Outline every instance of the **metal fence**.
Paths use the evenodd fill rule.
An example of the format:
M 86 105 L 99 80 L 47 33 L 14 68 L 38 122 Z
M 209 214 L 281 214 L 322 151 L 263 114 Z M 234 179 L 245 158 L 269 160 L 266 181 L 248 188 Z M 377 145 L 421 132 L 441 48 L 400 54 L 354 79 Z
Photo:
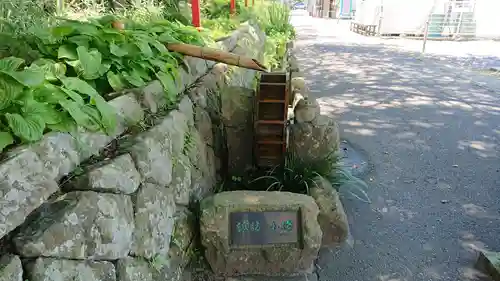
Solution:
M 443 3 L 442 6 L 438 5 L 432 8 L 432 12 L 428 15 L 423 24 L 423 26 L 417 26 L 414 29 L 404 30 L 403 35 L 410 36 L 426 36 L 427 38 L 438 39 L 448 39 L 471 38 L 475 38 L 477 34 L 477 20 L 474 9 L 476 4 L 476 0 L 460 1 L 455 0 Z
M 429 39 L 446 39 L 500 38 L 500 19 L 499 15 L 500 5 L 500 0 L 408 0 L 404 1 L 396 0 L 365 0 L 359 5 L 355 19 L 356 23 L 364 25 L 377 25 L 380 36 L 390 36 L 423 37 L 427 35 Z

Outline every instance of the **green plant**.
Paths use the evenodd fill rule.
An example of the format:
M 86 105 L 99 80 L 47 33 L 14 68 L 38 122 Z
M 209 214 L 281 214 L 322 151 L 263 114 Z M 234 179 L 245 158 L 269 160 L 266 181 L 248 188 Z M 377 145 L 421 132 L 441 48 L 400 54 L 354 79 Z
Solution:
M 77 125 L 82 126 L 90 130 L 102 130 L 111 134 L 116 126 L 114 111 L 100 95 L 97 91 L 84 81 L 76 77 L 65 77 L 66 71 L 65 65 L 44 59 L 36 61 L 30 66 L 22 68 L 24 62 L 21 58 L 9 57 L 0 60 L 0 152 L 11 144 L 36 141 L 40 139 L 46 130 L 52 130 L 68 132 L 74 132 Z
M 284 165 L 277 166 L 267 172 L 263 175 L 257 177 L 250 181 L 247 188 L 254 189 L 263 189 L 267 191 L 286 191 L 303 194 L 309 194 L 310 189 L 317 186 L 316 179 L 321 176 L 329 181 L 335 189 L 342 193 L 346 191 L 351 195 L 360 200 L 366 202 L 370 201 L 364 189 L 367 188 L 366 183 L 360 179 L 353 176 L 347 168 L 341 166 L 340 161 L 340 156 L 336 153 L 331 153 L 319 159 L 303 159 L 294 153 L 288 153 L 286 157 Z
M 45 1 L 41 0 L 37 1 L 21 0 L 10 0 L 8 1 L 0 1 L 0 33 L 21 34 L 25 32 L 30 28 L 34 26 L 46 26 L 50 20 L 50 15 L 49 11 L 53 10 L 54 6 L 51 5 L 51 1 Z
M 188 156 L 190 152 L 194 149 L 196 145 L 194 137 L 190 129 L 185 133 L 184 138 L 184 142 L 182 152 L 183 155 Z
M 257 19 L 261 26 L 268 35 L 272 35 L 276 33 L 283 33 L 293 38 L 295 35 L 294 27 L 290 24 L 291 12 L 290 8 L 287 6 L 277 2 L 272 2 L 266 7 L 265 12 L 258 14 Z
M 290 24 L 291 11 L 289 7 L 277 2 L 271 2 L 264 5 L 259 6 L 253 14 L 253 19 L 267 35 L 264 54 L 264 64 L 271 69 L 279 69 L 286 54 L 286 43 L 295 37 L 295 28 Z
M 51 29 L 38 30 L 26 39 L 33 48 L 37 50 L 45 57 L 66 64 L 69 72 L 72 76 L 77 76 L 87 81 L 101 93 L 120 90 L 132 87 L 139 87 L 156 77 L 161 81 L 169 98 L 173 99 L 178 92 L 174 82 L 177 77 L 176 71 L 181 58 L 177 53 L 169 52 L 163 44 L 175 42 L 187 42 L 197 44 L 201 44 L 203 40 L 198 37 L 187 27 L 165 21 L 161 21 L 143 25 L 133 22 L 125 22 L 126 29 L 121 31 L 114 29 L 111 24 L 117 19 L 113 16 L 107 16 L 97 19 L 93 19 L 88 22 L 66 20 Z
M 224 18 L 235 17 L 230 15 L 230 2 L 225 0 L 209 0 L 201 2 L 201 11 L 203 15 L 207 18 L 212 19 L 220 19 Z M 245 21 L 251 17 L 251 9 L 244 6 L 244 0 L 236 0 L 236 7 L 235 11 L 237 16 L 241 21 Z
M 220 18 L 218 19 L 204 19 L 202 20 L 202 24 L 203 28 L 209 31 L 211 35 L 212 38 L 219 38 L 227 36 L 233 31 L 237 28 L 240 23 L 239 19 L 235 18 Z

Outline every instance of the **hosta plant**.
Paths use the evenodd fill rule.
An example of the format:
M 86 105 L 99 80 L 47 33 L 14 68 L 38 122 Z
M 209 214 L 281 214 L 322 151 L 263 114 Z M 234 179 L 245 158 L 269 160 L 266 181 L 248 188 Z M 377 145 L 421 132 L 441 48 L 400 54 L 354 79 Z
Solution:
M 153 79 L 160 79 L 170 100 L 178 93 L 175 83 L 177 76 L 177 69 L 182 58 L 178 53 L 171 52 L 165 47 L 166 43 L 184 42 L 201 45 L 205 42 L 199 33 L 194 28 L 185 26 L 179 23 L 173 23 L 166 21 L 157 21 L 144 25 L 132 22 L 125 22 L 125 28 L 121 30 L 114 29 L 113 24 L 117 19 L 113 16 L 106 16 L 96 19 L 91 19 L 85 22 L 81 21 L 64 20 L 58 25 L 50 29 L 35 30 L 27 40 L 32 47 L 40 52 L 42 56 L 64 64 L 68 71 L 67 75 L 78 77 L 86 81 L 102 94 L 108 92 L 134 87 L 141 87 Z
M 92 86 L 77 77 L 66 77 L 66 65 L 45 59 L 38 60 L 28 67 L 23 66 L 24 62 L 21 58 L 9 57 L 0 60 L 0 152 L 11 144 L 38 141 L 47 130 L 73 132 L 77 125 L 92 130 L 102 130 L 111 134 L 116 127 L 114 111 Z

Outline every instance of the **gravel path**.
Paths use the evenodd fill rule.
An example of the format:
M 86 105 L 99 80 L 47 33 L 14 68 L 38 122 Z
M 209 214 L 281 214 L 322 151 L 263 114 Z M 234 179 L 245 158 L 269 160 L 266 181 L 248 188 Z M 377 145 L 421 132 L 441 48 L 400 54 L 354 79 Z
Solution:
M 367 38 L 349 32 L 347 26 L 334 20 L 318 19 L 296 14 L 292 20 L 298 31 L 298 39 L 295 46 L 301 70 L 308 79 L 312 93 L 319 101 L 325 114 L 332 114 L 338 117 L 343 137 L 355 146 L 362 148 L 369 158 L 372 167 L 364 179 L 370 186 L 369 195 L 373 203 L 367 204 L 346 198 L 344 202 L 351 225 L 351 240 L 344 247 L 323 252 L 318 264 L 320 281 L 335 281 L 486 280 L 474 267 L 478 250 L 483 248 L 500 251 L 500 150 L 500 91 L 485 88 L 459 76 L 460 69 L 446 71 L 438 61 L 420 58 L 391 43 L 377 38 Z

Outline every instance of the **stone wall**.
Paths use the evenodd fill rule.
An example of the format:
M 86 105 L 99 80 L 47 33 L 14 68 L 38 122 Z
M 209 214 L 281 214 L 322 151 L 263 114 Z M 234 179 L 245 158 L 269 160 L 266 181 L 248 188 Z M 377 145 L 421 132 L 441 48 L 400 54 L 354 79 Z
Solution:
M 221 133 L 225 126 L 222 112 L 228 96 L 240 96 L 239 92 L 233 95 L 234 81 L 239 81 L 238 89 L 251 87 L 256 73 L 250 72 L 195 58 L 186 58 L 185 62 L 189 65 L 189 72 L 181 70 L 181 79 L 177 86 L 180 94 L 179 104 L 174 108 L 169 108 L 160 81 L 154 81 L 143 88 L 126 91 L 109 102 L 116 110 L 119 122 L 115 134 L 110 136 L 100 133 L 81 130 L 76 134 L 50 132 L 40 142 L 11 150 L 0 164 L 0 280 L 19 281 L 82 280 L 91 281 L 178 280 L 193 251 L 195 236 L 193 205 L 212 191 L 216 183 L 217 169 L 223 170 L 225 138 Z M 263 44 L 264 37 L 251 26 L 245 25 L 230 37 L 219 44 L 222 49 L 252 56 Z

